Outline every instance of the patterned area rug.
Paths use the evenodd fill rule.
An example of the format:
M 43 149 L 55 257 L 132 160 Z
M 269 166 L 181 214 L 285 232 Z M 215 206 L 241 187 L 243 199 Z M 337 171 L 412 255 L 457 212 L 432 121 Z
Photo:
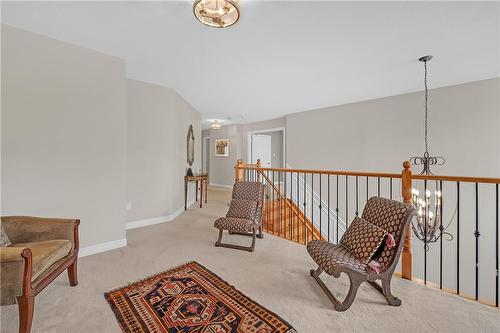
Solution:
M 255 302 L 234 288 L 215 274 L 196 262 L 191 262 L 178 267 L 106 293 L 105 297 L 115 314 L 124 332 L 145 333 L 178 333 L 227 333 L 247 332 L 257 333 L 280 332 L 287 333 L 296 332 L 288 323 L 278 316 Z

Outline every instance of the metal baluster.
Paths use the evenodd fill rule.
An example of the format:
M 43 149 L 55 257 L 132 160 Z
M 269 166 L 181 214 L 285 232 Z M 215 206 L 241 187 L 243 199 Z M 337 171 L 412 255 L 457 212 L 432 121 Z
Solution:
M 392 201 L 393 197 L 393 179 L 391 176 L 390 181 L 390 198 Z
M 285 197 L 281 196 L 280 205 L 280 225 L 283 224 L 283 238 L 287 239 L 286 238 L 286 222 L 284 212 L 286 207 L 285 203 L 286 197 L 286 188 L 285 184 L 281 180 L 284 179 L 282 170 L 281 172 L 280 170 L 279 175 L 280 192 L 282 192 Z M 281 190 L 282 186 L 285 186 L 285 190 L 283 191 Z
M 313 215 L 314 207 L 314 175 L 315 174 L 311 173 L 311 209 L 310 207 L 311 213 L 311 237 L 313 241 L 314 239 L 314 213 Z
M 287 239 L 286 225 L 287 221 L 286 216 L 287 218 L 286 212 L 287 214 L 287 186 L 286 179 L 287 173 L 286 171 L 282 174 L 283 176 L 284 194 L 283 208 L 284 212 L 284 219 L 283 217 L 284 223 L 285 239 Z
M 338 245 L 339 239 L 339 207 L 338 209 L 339 203 L 339 185 L 338 187 L 339 181 L 339 177 L 337 174 L 336 179 L 336 242 Z
M 299 174 L 297 171 L 297 177 L 295 177 L 297 180 L 297 199 L 295 203 L 295 206 L 297 209 L 296 223 L 297 227 L 297 243 L 300 243 L 300 231 L 299 214 L 300 204 L 299 206 L 300 198 L 299 179 Z
M 366 180 L 366 200 L 368 203 L 369 195 L 369 178 L 367 175 Z
M 348 175 L 346 175 L 345 178 L 345 209 L 346 209 L 345 214 L 346 220 L 345 218 L 346 229 L 347 231 L 348 225 Z
M 328 201 L 328 210 L 327 214 L 328 218 L 328 242 L 330 242 L 330 174 L 328 174 L 327 177 L 327 181 L 328 189 L 327 193 Z
M 291 240 L 293 240 L 293 217 L 292 219 L 293 211 L 293 201 L 293 174 L 294 173 L 290 172 L 290 202 L 289 213 L 290 235 Z
M 457 261 L 456 265 L 457 273 L 456 271 L 457 277 L 457 283 L 456 292 L 459 296 L 460 294 L 460 290 L 459 286 L 460 278 L 460 230 L 460 182 L 457 181 Z
M 359 200 L 358 191 L 359 193 L 358 184 L 358 176 L 355 177 L 356 189 L 356 210 L 355 214 L 357 218 L 359 214 Z
M 274 188 L 275 184 L 274 179 L 274 169 L 272 172 L 272 188 L 271 186 L 272 192 L 272 233 L 275 234 L 275 213 L 275 193 Z
M 303 185 L 304 189 L 303 198 L 304 202 L 303 203 L 303 216 L 304 220 L 303 227 L 304 234 L 303 236 L 304 240 L 304 244 L 308 243 L 307 242 L 307 238 L 306 219 L 306 200 L 307 196 L 306 189 L 306 185 L 307 177 L 305 172 L 304 171 L 304 176 Z
M 270 200 L 269 193 L 269 189 L 270 185 L 268 179 L 269 181 L 269 172 L 267 169 L 266 174 L 266 184 L 267 182 L 266 195 L 267 200 L 266 209 L 267 213 L 266 226 L 266 231 L 269 232 L 270 211 L 269 198 Z
M 496 262 L 495 266 L 496 270 L 495 291 L 495 306 L 498 307 L 499 305 L 499 255 L 498 251 L 499 247 L 499 184 L 496 184 L 496 214 L 495 231 L 496 229 L 495 236 L 495 252 Z
M 476 263 L 475 270 L 475 299 L 477 302 L 478 298 L 479 276 L 479 235 L 480 237 L 479 228 L 479 219 L 478 188 L 478 184 L 476 181 L 475 186 L 475 230 L 474 234 L 475 238 L 475 265 Z
M 319 193 L 320 191 L 319 198 L 319 220 L 320 218 L 319 226 L 320 224 L 319 233 L 319 238 L 321 241 L 322 235 L 322 176 L 323 175 L 319 174 Z
M 428 283 L 427 282 L 427 233 L 428 213 L 429 207 L 426 205 L 424 217 L 424 284 Z M 428 200 L 426 199 L 427 185 L 427 179 L 425 179 L 424 182 L 424 200 Z
M 278 191 L 277 195 L 278 203 L 277 201 L 278 211 L 278 221 L 279 219 L 278 236 L 281 237 L 282 237 L 282 205 L 281 186 L 281 172 L 279 171 L 277 172 L 278 176 Z
M 441 192 L 441 196 L 440 196 L 438 200 L 442 200 L 440 202 L 440 228 L 439 226 L 440 234 L 440 281 L 439 286 L 440 284 L 440 289 L 442 289 L 442 285 L 443 265 L 443 232 L 444 228 L 442 224 L 443 220 L 443 202 L 442 198 L 445 197 L 442 195 L 443 193 L 443 182 L 441 179 L 440 182 L 439 191 Z
M 377 196 L 381 197 L 380 196 L 380 184 L 381 186 L 380 181 L 380 177 L 377 177 L 377 183 L 378 181 L 377 186 Z

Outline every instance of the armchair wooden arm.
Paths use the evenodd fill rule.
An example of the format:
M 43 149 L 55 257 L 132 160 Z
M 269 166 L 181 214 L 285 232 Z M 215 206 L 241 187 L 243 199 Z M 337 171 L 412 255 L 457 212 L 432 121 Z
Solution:
M 78 228 L 80 221 L 76 219 L 64 219 L 21 216 L 1 217 L 2 225 L 14 246 L 0 248 L 0 270 L 1 305 L 18 303 L 19 311 L 19 333 L 30 333 L 34 309 L 34 298 L 40 292 L 67 268 L 71 286 L 76 286 L 78 282 L 77 275 L 77 262 L 79 246 Z M 33 278 L 33 261 L 32 250 L 24 245 L 15 246 L 16 243 L 35 243 L 54 240 L 69 240 L 72 246 L 69 254 L 58 261 L 48 268 L 38 277 Z

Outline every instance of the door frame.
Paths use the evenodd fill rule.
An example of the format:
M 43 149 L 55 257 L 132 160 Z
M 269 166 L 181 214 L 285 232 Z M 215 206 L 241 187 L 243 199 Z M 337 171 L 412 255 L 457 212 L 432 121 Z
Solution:
M 209 159 L 210 155 L 210 151 L 206 151 L 208 152 L 205 152 L 206 149 L 207 145 L 206 143 L 210 140 L 210 136 L 204 136 L 206 137 L 202 137 L 202 160 L 201 167 L 202 171 L 206 166 L 206 162 L 208 161 L 209 167 L 210 167 Z M 206 161 L 203 160 L 203 155 L 205 155 L 205 156 L 207 160 Z M 210 150 L 210 143 L 208 146 Z M 205 161 L 205 164 L 204 163 Z
M 258 130 L 248 131 L 247 136 L 247 159 L 248 163 L 251 163 L 252 159 L 252 135 L 255 134 L 261 134 L 265 133 L 281 131 L 283 134 L 283 141 L 282 146 L 283 152 L 283 168 L 286 168 L 286 128 L 284 127 L 275 127 L 277 128 L 273 128 Z

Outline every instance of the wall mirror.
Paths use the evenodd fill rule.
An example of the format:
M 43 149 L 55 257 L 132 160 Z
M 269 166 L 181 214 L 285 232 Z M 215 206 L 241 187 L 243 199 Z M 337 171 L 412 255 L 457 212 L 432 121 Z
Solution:
M 187 136 L 187 162 L 189 165 L 191 167 L 194 161 L 194 143 L 195 139 L 194 137 L 193 126 L 191 125 L 190 124 Z

